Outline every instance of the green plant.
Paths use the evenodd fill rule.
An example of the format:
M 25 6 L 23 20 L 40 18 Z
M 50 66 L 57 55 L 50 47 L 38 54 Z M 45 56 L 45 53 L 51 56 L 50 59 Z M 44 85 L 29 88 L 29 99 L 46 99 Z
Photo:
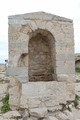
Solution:
M 45 118 L 43 117 L 41 118 L 37 119 L 39 120 L 43 120 Z
M 79 104 L 80 98 L 80 96 L 77 95 L 76 94 L 74 104 L 76 108 Z
M 78 66 L 76 69 L 75 67 L 75 71 L 78 73 L 80 73 L 80 68 Z
M 1 111 L 4 113 L 10 110 L 9 101 L 9 95 L 6 95 L 2 100 L 3 106 L 1 107 Z

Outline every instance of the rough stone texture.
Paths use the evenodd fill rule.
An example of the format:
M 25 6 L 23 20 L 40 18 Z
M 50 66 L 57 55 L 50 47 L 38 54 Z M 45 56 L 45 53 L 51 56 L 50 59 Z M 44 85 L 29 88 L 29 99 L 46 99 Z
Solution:
M 61 112 L 60 112 L 58 113 L 57 113 L 56 117 L 60 120 L 69 120 L 68 116 Z
M 20 15 L 10 16 L 9 19 L 9 61 L 8 68 L 6 74 L 10 76 L 13 76 L 15 80 L 12 84 L 10 81 L 10 86 L 11 86 L 9 91 L 10 95 L 10 105 L 16 107 L 16 108 L 20 106 L 22 109 L 25 108 L 27 109 L 44 107 L 48 108 L 49 107 L 54 107 L 59 105 L 60 104 L 65 104 L 66 102 L 67 101 L 72 100 L 70 101 L 74 100 L 75 96 L 74 84 L 75 78 L 75 67 L 74 46 L 74 40 L 73 25 L 73 21 L 69 19 L 57 16 L 42 12 L 36 12 L 38 13 L 33 13 Z M 12 85 L 15 84 L 14 86 Z
M 9 94 L 10 96 L 9 101 L 10 107 L 11 109 L 15 109 L 19 107 L 20 106 L 20 102 L 21 90 L 21 85 L 17 78 L 15 78 L 11 77 L 10 82 Z M 16 81 L 16 79 L 17 79 L 17 80 Z
M 49 14 L 42 12 L 38 12 L 36 13 L 26 14 L 22 15 L 12 16 L 9 17 L 9 44 L 10 42 L 9 51 L 10 51 L 9 58 L 9 66 L 16 66 L 14 67 L 21 66 L 28 66 L 29 68 L 29 80 L 32 80 L 36 79 L 35 81 L 41 80 L 45 81 L 50 79 L 51 80 L 56 80 L 56 77 L 52 78 L 52 76 L 56 75 L 57 73 L 61 74 L 65 74 L 65 76 L 68 74 L 74 74 L 74 68 L 72 68 L 74 65 L 74 49 L 73 44 L 74 46 L 73 37 L 73 29 L 72 20 Z M 68 67 L 71 65 L 70 70 Z M 65 79 L 67 78 L 65 77 L 64 77 Z M 26 43 L 26 47 L 25 45 Z M 56 50 L 56 54 L 55 52 Z M 14 55 L 14 59 L 13 57 Z M 23 57 L 23 61 L 22 59 Z M 36 61 L 36 65 L 35 63 Z M 59 73 L 58 71 L 59 69 Z M 34 75 L 34 79 L 33 77 Z
M 0 100 L 4 99 L 3 98 L 4 96 L 5 98 L 5 96 L 8 92 L 8 88 L 9 84 L 7 83 L 3 83 L 5 84 L 0 84 Z
M 29 111 L 31 116 L 38 117 L 38 118 L 41 117 L 45 117 L 47 114 L 47 109 L 45 108 L 33 108 L 35 109 L 30 109 Z
M 63 112 L 68 116 L 70 120 L 74 120 L 74 116 L 73 116 L 72 112 L 68 111 L 67 109 L 66 111 Z
M 75 75 L 76 77 L 76 82 L 80 82 L 80 73 L 76 73 Z
M 75 83 L 75 94 L 80 96 L 80 81 L 79 83 Z
M 67 95 L 66 90 L 66 83 L 64 82 L 65 83 L 61 82 L 59 83 L 55 81 L 56 82 L 50 82 L 44 83 L 46 82 L 39 82 L 41 83 L 37 82 L 38 83 L 34 82 L 23 84 L 22 85 L 22 89 L 21 104 L 20 102 L 21 106 L 32 108 L 31 107 L 33 108 L 43 106 L 47 107 L 51 107 L 57 105 L 59 105 L 59 103 L 64 103 L 62 102 L 66 103 L 66 93 Z
M 22 120 L 37 120 L 41 119 L 46 120 L 66 120 L 64 119 L 71 120 L 80 120 L 80 105 L 78 105 L 75 109 L 73 102 L 68 105 L 71 108 L 72 112 L 68 111 L 68 109 L 62 112 L 60 112 L 62 109 L 62 105 L 58 105 L 63 101 L 65 101 L 66 97 L 69 101 L 69 98 L 67 98 L 68 94 L 70 92 L 69 96 L 70 95 L 73 88 L 70 86 L 74 86 L 71 81 L 67 83 L 62 81 L 62 82 L 53 81 L 45 82 L 33 82 L 23 83 L 17 76 L 15 77 L 8 76 L 10 77 L 4 76 L 5 72 L 1 72 L 2 75 L 0 77 L 0 84 L 2 87 L 0 99 L 0 109 L 2 105 L 2 98 L 3 94 L 4 96 L 9 93 L 11 97 L 11 95 L 16 99 L 13 99 L 13 105 L 12 103 L 10 104 L 11 108 L 13 111 L 9 111 L 9 112 L 2 114 L 0 110 L 0 120 L 17 120 L 15 119 Z M 77 80 L 75 84 L 75 94 L 80 92 L 80 84 L 78 80 L 79 80 L 79 74 L 77 74 L 76 78 Z M 45 117 L 39 117 L 39 115 L 43 113 L 42 108 L 45 108 L 45 112 L 47 110 L 45 113 Z M 31 115 L 30 117 L 30 112 L 28 111 L 33 110 L 33 108 L 36 113 L 36 115 Z M 18 100 L 22 100 L 24 106 L 21 106 L 21 102 L 20 104 L 18 103 L 22 101 L 18 101 Z M 36 108 L 40 109 L 42 111 L 37 111 Z M 37 97 L 36 97 L 32 97 L 34 96 L 33 91 L 35 94 L 35 96 L 37 95 Z M 7 87 L 10 88 L 9 91 L 8 91 Z M 18 111 L 14 111 L 16 109 L 20 110 Z M 48 98 L 49 92 L 51 96 L 49 96 Z M 4 91 L 3 88 L 5 88 L 6 89 Z M 67 89 L 64 89 L 66 88 L 67 86 Z M 26 101 L 27 103 L 27 104 L 25 103 Z M 53 106 L 53 107 L 51 106 L 52 104 Z M 29 92 L 30 89 L 30 94 Z M 64 95 L 65 92 L 65 97 Z M 55 94 L 56 96 L 53 95 Z M 10 84 L 9 82 L 10 80 Z M 69 90 L 67 91 L 65 90 Z M 10 92 L 11 90 L 11 94 Z M 55 102 L 54 100 L 55 98 Z M 57 102 L 57 106 L 56 104 Z M 66 108 L 68 108 L 67 106 Z M 74 94 L 74 91 L 73 92 Z M 39 96 L 41 97 L 38 97 Z
M 20 118 L 21 116 L 18 111 L 10 111 L 8 112 L 3 115 L 3 118 L 9 119 L 12 118 Z
M 6 69 L 4 64 L 0 64 L 0 72 L 5 72 L 5 68 Z
M 53 107 L 49 107 L 47 108 L 49 112 L 53 112 L 57 111 L 62 110 L 62 105 L 56 105 Z
M 56 117 L 50 116 L 49 115 L 49 120 L 58 120 Z

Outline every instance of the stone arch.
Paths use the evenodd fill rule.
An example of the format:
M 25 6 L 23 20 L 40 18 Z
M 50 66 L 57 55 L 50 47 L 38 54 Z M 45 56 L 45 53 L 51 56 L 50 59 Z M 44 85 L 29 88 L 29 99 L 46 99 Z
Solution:
M 49 31 L 41 29 L 39 29 L 37 30 L 32 33 L 30 33 L 30 38 L 28 46 L 29 51 L 28 55 L 29 53 L 29 59 L 28 57 L 29 64 L 28 68 L 29 70 L 28 75 L 29 73 L 29 81 L 51 81 L 55 80 L 54 75 L 55 77 L 55 40 L 53 36 Z

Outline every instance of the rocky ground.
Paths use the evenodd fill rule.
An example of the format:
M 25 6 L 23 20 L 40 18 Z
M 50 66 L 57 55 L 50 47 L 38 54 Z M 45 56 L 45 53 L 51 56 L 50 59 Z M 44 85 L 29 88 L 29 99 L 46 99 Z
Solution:
M 52 114 L 47 116 L 47 114 L 44 110 L 38 111 L 40 110 L 35 111 L 31 111 L 30 114 L 32 115 L 34 115 L 30 117 L 30 115 L 29 116 L 27 112 L 23 118 L 19 111 L 9 111 L 3 114 L 0 114 L 0 120 L 80 120 L 80 109 L 72 107 L 71 110 L 73 111 L 71 112 L 68 110 L 61 111 L 57 111 L 53 113 Z M 43 117 L 37 118 L 39 117 L 36 116 L 45 116 Z

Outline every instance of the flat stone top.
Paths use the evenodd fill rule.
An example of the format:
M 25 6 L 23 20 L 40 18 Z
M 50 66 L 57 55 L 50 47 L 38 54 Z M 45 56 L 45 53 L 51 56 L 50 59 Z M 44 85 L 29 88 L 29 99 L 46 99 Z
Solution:
M 13 15 L 8 17 L 8 19 L 15 19 L 28 20 L 52 20 L 59 21 L 68 22 L 72 23 L 73 21 L 70 19 L 58 16 L 48 13 L 42 12 L 34 12 L 32 13 L 23 14 L 17 15 Z

